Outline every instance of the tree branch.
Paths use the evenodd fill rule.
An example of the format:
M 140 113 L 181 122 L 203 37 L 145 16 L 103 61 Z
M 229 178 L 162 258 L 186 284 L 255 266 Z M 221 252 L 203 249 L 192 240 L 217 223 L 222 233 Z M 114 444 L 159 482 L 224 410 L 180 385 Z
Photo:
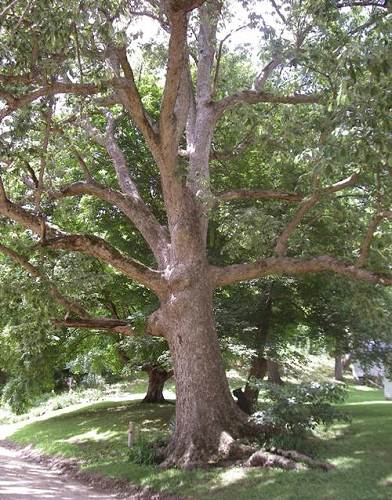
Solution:
M 157 126 L 145 109 L 136 85 L 132 68 L 128 60 L 125 46 L 113 49 L 111 49 L 114 56 L 121 67 L 125 78 L 116 78 L 113 82 L 113 86 L 121 102 L 130 114 L 136 125 L 143 135 L 152 152 L 157 162 L 160 158 L 159 136 Z
M 215 283 L 216 287 L 229 285 L 233 283 L 259 278 L 272 275 L 298 275 L 309 273 L 316 273 L 328 271 L 354 279 L 376 284 L 387 286 L 392 286 L 392 276 L 382 274 L 359 268 L 353 264 L 340 261 L 329 256 L 320 256 L 306 260 L 284 257 L 272 257 L 252 263 L 238 264 L 231 265 L 224 267 L 217 267 L 211 266 L 211 270 Z
M 364 1 L 358 0 L 360 1 L 350 1 L 340 2 L 336 4 L 336 8 L 355 7 L 355 6 L 370 7 L 388 8 L 388 0 L 377 1 L 363 0 Z
M 306 214 L 322 199 L 323 195 L 337 192 L 347 187 L 352 186 L 355 184 L 358 178 L 358 173 L 355 173 L 347 178 L 319 191 L 304 199 L 303 200 L 294 216 L 285 228 L 279 237 L 278 237 L 275 249 L 276 254 L 281 257 L 286 254 L 287 250 L 288 241 L 291 236 Z
M 158 221 L 150 209 L 141 197 L 137 188 L 130 175 L 126 159 L 123 153 L 116 142 L 114 135 L 114 130 L 115 120 L 110 114 L 108 117 L 108 123 L 105 136 L 99 132 L 88 121 L 84 123 L 89 136 L 93 138 L 96 142 L 106 149 L 113 163 L 117 176 L 118 183 L 121 189 L 122 193 L 105 187 L 93 181 L 73 184 L 71 190 L 69 186 L 65 191 L 66 195 L 81 194 L 84 189 L 84 194 L 91 194 L 99 197 L 119 207 L 122 212 L 133 222 L 144 238 L 152 250 L 157 261 L 161 266 L 166 264 L 167 249 L 169 244 L 169 237 L 166 228 L 160 225 Z M 64 188 L 62 192 L 64 195 Z
M 159 271 L 154 271 L 136 260 L 124 255 L 101 238 L 90 235 L 69 235 L 55 226 L 46 221 L 44 217 L 33 214 L 18 205 L 13 203 L 7 199 L 2 198 L 0 204 L 0 214 L 20 224 L 24 227 L 33 231 L 36 235 L 41 236 L 43 227 L 45 230 L 46 239 L 45 244 L 54 248 L 81 252 L 104 261 L 123 273 L 130 278 L 146 286 L 157 293 L 162 289 L 161 275 Z
M 46 171 L 48 151 L 50 135 L 50 127 L 52 118 L 53 110 L 53 100 L 51 100 L 49 104 L 49 109 L 45 114 L 45 130 L 43 139 L 42 144 L 42 149 L 40 157 L 40 167 L 39 174 L 37 180 L 37 184 L 34 197 L 35 205 L 35 211 L 40 214 L 41 208 L 41 200 L 44 187 L 44 176 Z
M 244 90 L 223 98 L 214 104 L 215 111 L 218 118 L 227 110 L 232 108 L 240 104 L 274 103 L 281 104 L 317 104 L 321 102 L 321 94 L 298 94 L 286 96 L 278 95 L 267 92 L 259 92 L 255 90 Z
M 134 335 L 134 331 L 126 320 L 122 320 L 109 318 L 89 317 L 91 318 L 69 319 L 62 319 L 64 320 L 57 319 L 52 321 L 57 327 L 76 328 L 94 329 L 103 330 L 107 330 L 114 334 L 122 334 L 128 336 Z
M 49 193 L 52 199 L 58 199 L 75 196 L 86 195 L 94 196 L 116 207 L 128 218 L 132 221 L 136 228 L 140 231 L 152 250 L 158 262 L 163 260 L 162 265 L 164 262 L 169 240 L 166 228 L 160 225 L 151 211 L 143 201 L 102 185 L 92 180 L 91 181 L 77 182 L 63 187 L 58 191 Z
M 181 84 L 184 75 L 185 63 L 187 32 L 187 17 L 184 11 L 181 10 L 169 13 L 169 17 L 171 29 L 168 52 L 168 62 L 164 89 L 161 103 L 159 123 L 160 137 L 163 150 L 163 154 L 169 158 L 175 157 L 178 147 L 177 143 L 178 131 L 178 125 L 175 110 Z
M 389 211 L 383 211 L 378 213 L 373 216 L 370 222 L 362 243 L 358 259 L 356 265 L 360 267 L 364 266 L 370 251 L 372 241 L 376 230 L 381 221 L 386 218 L 392 220 L 392 211 L 388 210 Z
M 88 315 L 84 308 L 74 301 L 63 295 L 60 291 L 39 269 L 39 268 L 31 264 L 28 259 L 7 246 L 0 243 L 0 252 L 8 256 L 27 271 L 32 276 L 39 279 L 47 285 L 51 296 L 62 306 L 68 311 L 76 314 L 80 316 L 88 316 Z
M 96 94 L 102 91 L 104 87 L 104 83 L 100 86 L 91 83 L 79 84 L 81 83 L 55 82 L 54 83 L 42 86 L 43 87 L 17 98 L 15 96 L 13 103 L 11 103 L 6 107 L 0 111 L 0 122 L 7 116 L 8 116 L 13 112 L 37 100 L 42 97 L 49 96 L 54 96 L 57 94 L 65 94 L 84 95 L 84 96 Z
M 32 276 L 39 279 L 47 285 L 50 294 L 56 302 L 62 306 L 67 311 L 74 313 L 81 318 L 76 319 L 52 320 L 56 326 L 86 328 L 92 328 L 109 330 L 115 333 L 120 333 L 126 335 L 132 335 L 133 331 L 127 321 L 115 319 L 92 317 L 81 305 L 65 296 L 52 281 L 39 270 L 39 268 L 31 264 L 25 257 L 6 246 L 0 243 L 0 252 L 6 255 L 12 259 L 23 268 Z
M 257 199 L 276 200 L 280 200 L 290 202 L 297 202 L 302 200 L 303 196 L 299 194 L 290 192 L 273 191 L 253 189 L 245 189 L 240 189 L 221 192 L 216 195 L 217 201 L 228 201 L 246 199 Z

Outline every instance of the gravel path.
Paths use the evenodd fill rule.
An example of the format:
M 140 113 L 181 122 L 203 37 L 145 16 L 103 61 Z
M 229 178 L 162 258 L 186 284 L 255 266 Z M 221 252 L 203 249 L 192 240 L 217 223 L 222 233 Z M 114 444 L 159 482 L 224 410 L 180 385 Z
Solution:
M 54 470 L 46 470 L 43 466 L 25 461 L 19 457 L 16 451 L 0 447 L 0 499 L 13 500 L 31 500 L 38 499 L 43 500 L 47 499 L 66 500 L 102 499 L 119 498 L 115 495 L 109 495 L 106 493 L 98 492 L 87 486 L 72 480 L 66 478 Z

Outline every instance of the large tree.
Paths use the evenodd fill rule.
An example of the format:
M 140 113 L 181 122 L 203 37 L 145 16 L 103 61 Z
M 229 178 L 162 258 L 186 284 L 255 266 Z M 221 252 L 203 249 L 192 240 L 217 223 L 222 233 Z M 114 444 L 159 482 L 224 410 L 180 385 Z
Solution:
M 270 275 L 330 272 L 376 284 L 392 285 L 392 278 L 379 269 L 371 270 L 366 266 L 374 235 L 391 219 L 388 156 L 390 136 L 383 112 L 390 96 L 388 73 L 390 21 L 386 2 L 289 1 L 285 2 L 230 2 L 194 0 L 128 1 L 75 0 L 46 2 L 11 0 L 0 11 L 0 97 L 4 105 L 0 108 L 3 180 L 0 186 L 0 210 L 6 233 L 21 241 L 31 256 L 41 248 L 55 261 L 55 252 L 81 252 L 148 288 L 159 298 L 159 308 L 148 318 L 149 333 L 164 336 L 169 344 L 176 381 L 176 427 L 167 451 L 166 465 L 193 466 L 227 453 L 233 440 L 247 432 L 247 418 L 234 403 L 224 374 L 214 322 L 212 300 L 215 288 Z M 245 199 L 281 204 L 272 236 L 274 251 L 256 261 L 215 266 L 208 253 L 208 222 L 216 208 Z M 149 96 L 132 63 L 138 36 L 131 36 L 130 24 L 142 16 L 155 20 L 167 42 L 163 52 L 167 60 L 158 115 L 148 111 Z M 224 170 L 210 171 L 215 158 L 238 154 L 255 136 L 266 144 L 265 155 L 260 158 L 260 171 L 271 161 L 277 175 L 271 186 L 226 186 L 223 191 L 213 192 L 213 186 L 223 184 Z M 115 246 L 103 232 L 95 233 L 85 226 L 71 197 L 91 196 L 114 208 L 119 220 L 128 219 L 145 241 L 144 263 L 133 258 L 124 227 L 124 238 Z M 259 67 L 249 82 L 250 59 L 243 75 L 230 81 L 230 66 L 239 61 L 225 46 L 236 9 L 249 8 L 247 24 L 260 36 Z M 329 241 L 305 251 L 295 237 L 298 226 L 309 221 L 309 214 L 334 214 L 336 198 L 346 192 L 349 198 L 339 218 L 349 241 L 342 252 Z M 154 184 L 141 196 L 137 161 L 129 162 L 116 124 L 119 116 L 133 124 L 150 151 L 152 168 L 160 175 L 160 187 Z M 128 321 L 94 316 L 61 293 L 53 282 L 47 282 L 49 290 L 71 314 L 57 324 L 105 329 L 130 334 Z M 216 151 L 212 140 L 232 144 L 233 134 L 225 140 L 224 128 L 234 119 L 239 137 L 250 122 L 254 133 L 233 146 L 234 151 Z M 36 277 L 44 275 L 21 254 L 3 245 L 2 250 Z M 117 185 L 109 185 L 103 152 L 117 175 Z M 276 138 L 274 122 L 287 121 L 287 132 Z M 302 165 L 303 177 L 290 176 L 290 163 Z M 290 128 L 291 111 L 281 112 L 282 107 L 300 110 Z M 358 245 L 358 233 L 364 231 L 363 243 Z M 364 219 L 370 218 L 368 229 L 364 228 Z M 214 183 L 214 175 L 221 176 L 221 182 Z

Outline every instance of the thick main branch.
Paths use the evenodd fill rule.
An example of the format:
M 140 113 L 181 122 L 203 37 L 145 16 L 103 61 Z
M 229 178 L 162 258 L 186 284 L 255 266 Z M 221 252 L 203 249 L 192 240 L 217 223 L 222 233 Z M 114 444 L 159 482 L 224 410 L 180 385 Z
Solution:
M 380 273 L 376 273 L 336 259 L 329 256 L 321 256 L 305 260 L 286 257 L 273 257 L 265 259 L 252 263 L 236 264 L 223 267 L 210 267 L 217 287 L 272 275 L 298 275 L 309 273 L 316 273 L 328 271 L 354 279 L 376 284 L 380 284 L 386 286 L 392 286 L 392 276 L 384 275 Z
M 0 214 L 30 230 L 39 236 L 45 235 L 45 241 L 41 242 L 54 248 L 81 252 L 104 261 L 123 273 L 130 278 L 137 281 L 155 291 L 160 290 L 162 285 L 160 273 L 149 268 L 136 260 L 124 255 L 101 238 L 95 236 L 78 234 L 70 235 L 46 221 L 44 217 L 32 213 L 4 198 L 0 202 Z

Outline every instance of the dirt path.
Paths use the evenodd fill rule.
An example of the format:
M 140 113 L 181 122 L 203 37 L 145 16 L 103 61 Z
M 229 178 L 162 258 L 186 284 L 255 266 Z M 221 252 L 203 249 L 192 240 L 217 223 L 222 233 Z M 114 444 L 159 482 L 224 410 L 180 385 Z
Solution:
M 114 495 L 98 492 L 87 486 L 64 477 L 60 473 L 53 470 L 46 470 L 43 466 L 25 461 L 19 457 L 16 451 L 0 447 L 0 500 L 23 500 L 46 499 L 67 500 L 102 499 L 119 498 Z

